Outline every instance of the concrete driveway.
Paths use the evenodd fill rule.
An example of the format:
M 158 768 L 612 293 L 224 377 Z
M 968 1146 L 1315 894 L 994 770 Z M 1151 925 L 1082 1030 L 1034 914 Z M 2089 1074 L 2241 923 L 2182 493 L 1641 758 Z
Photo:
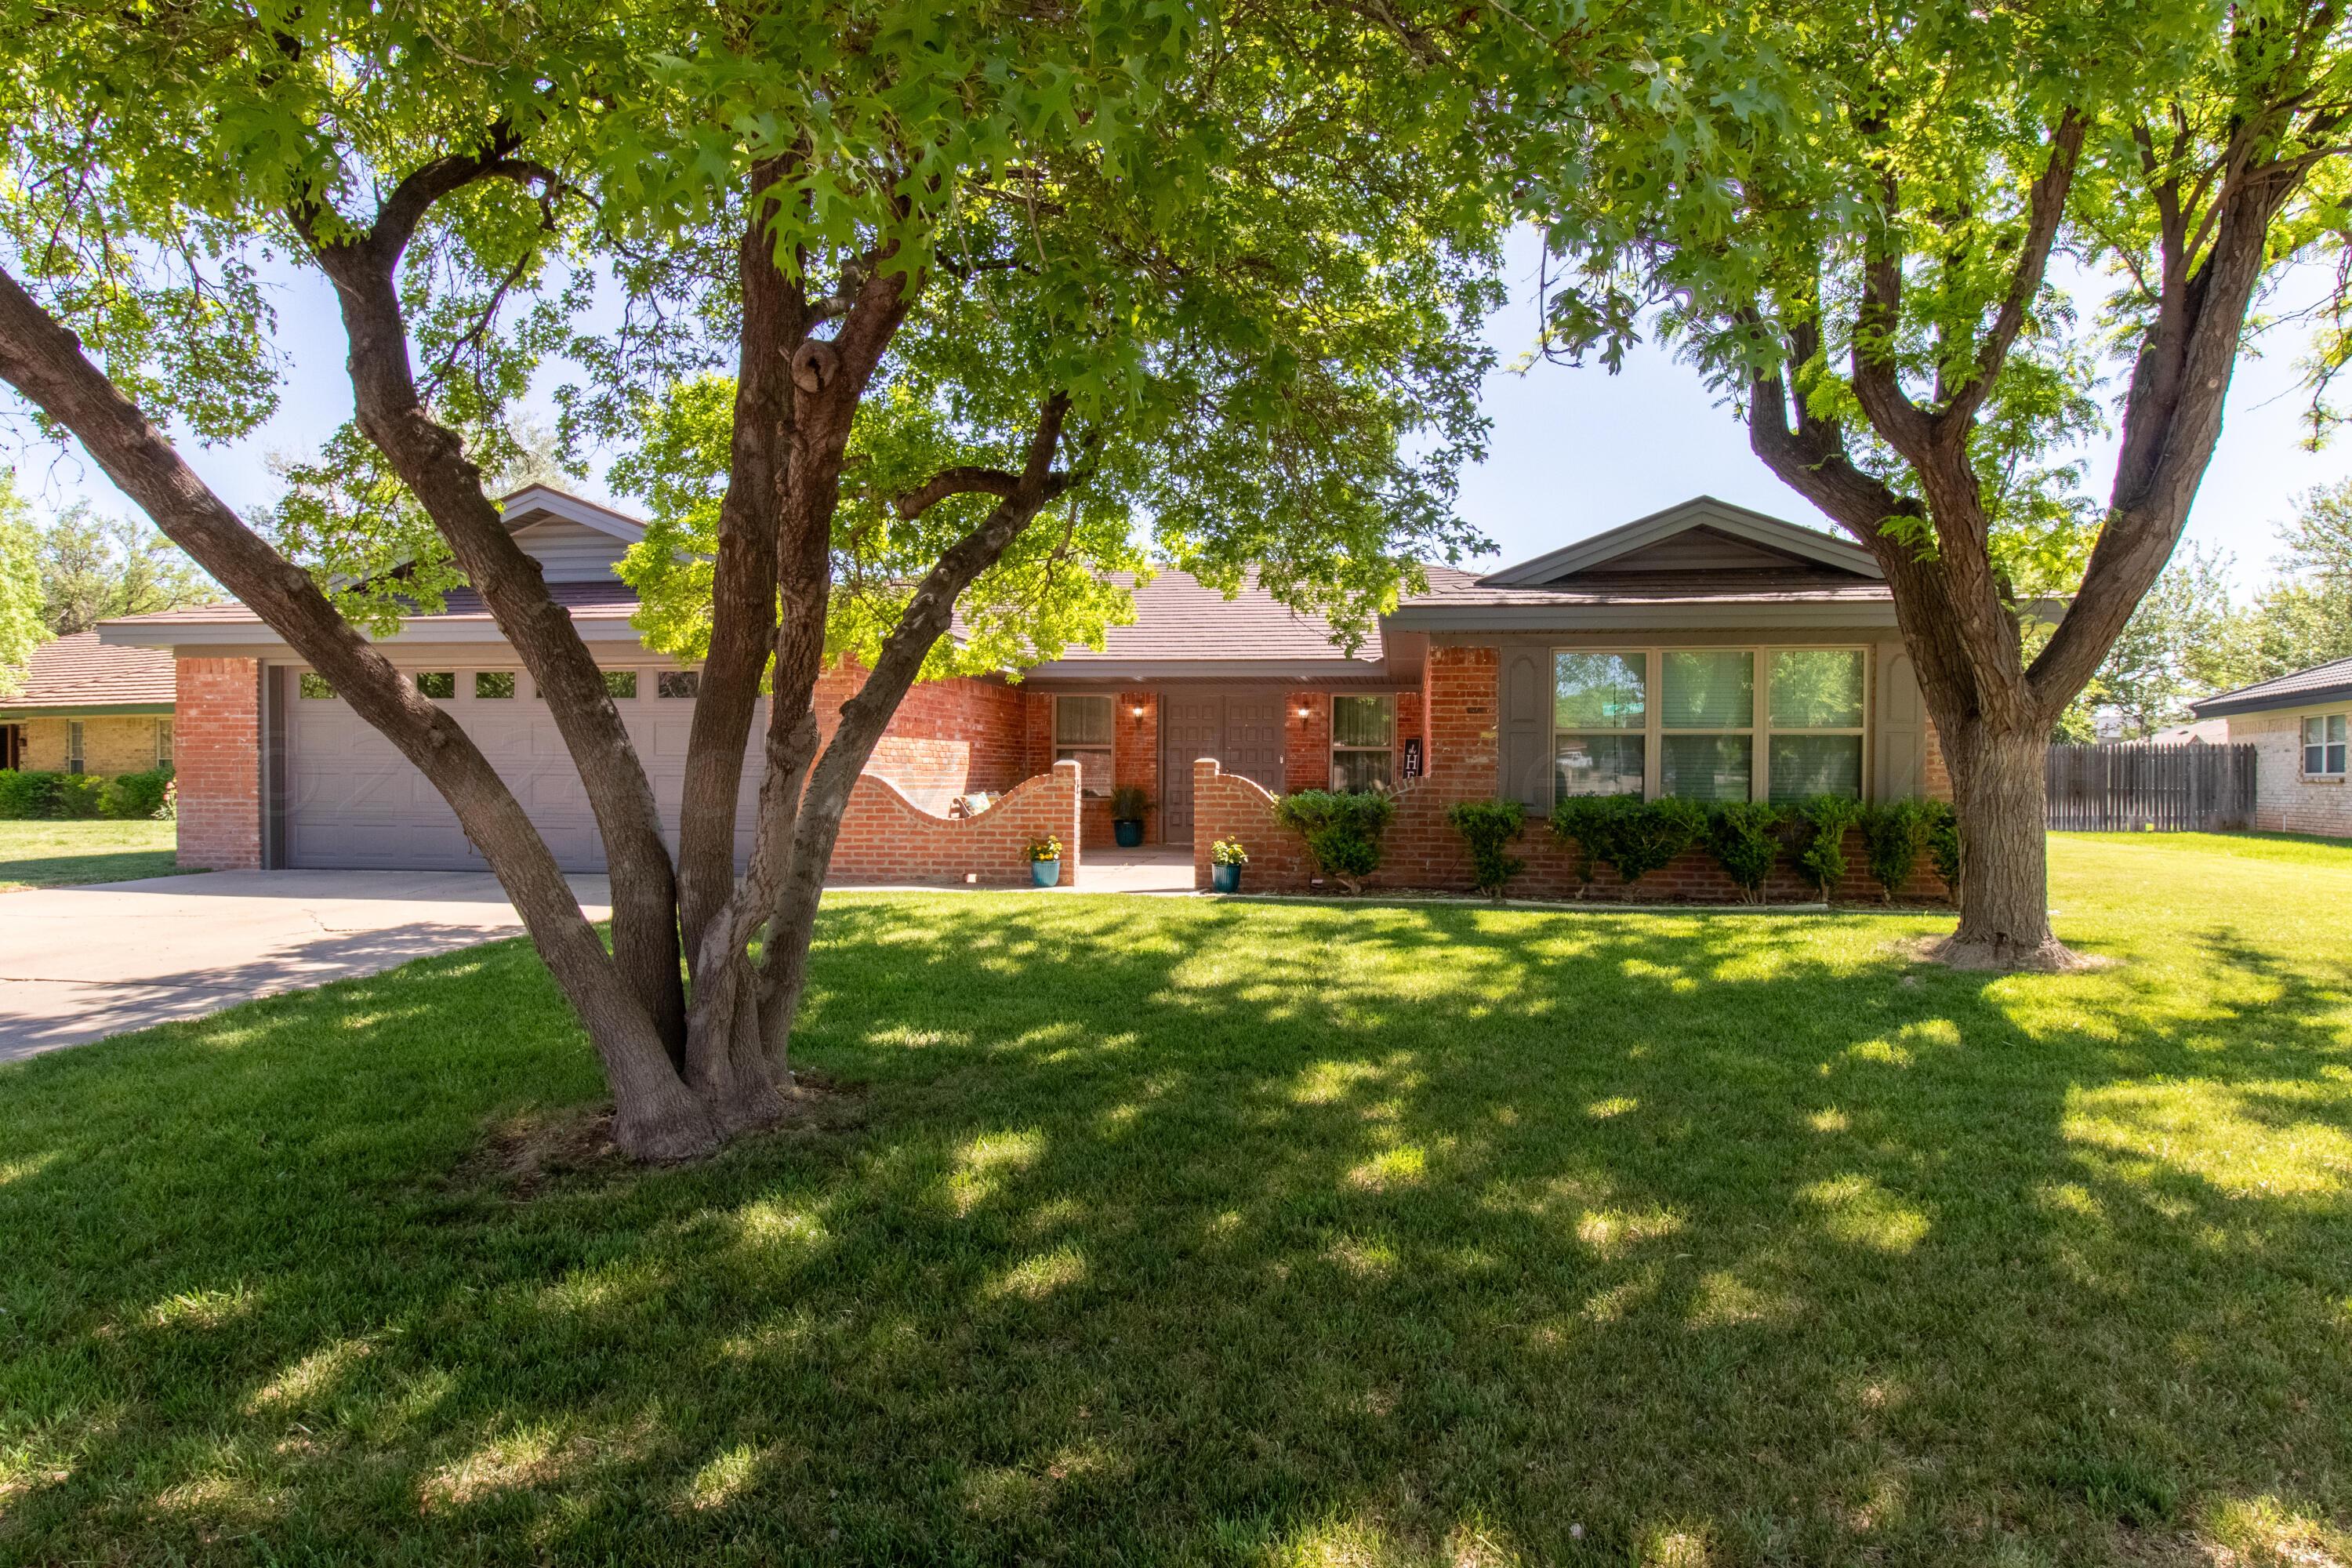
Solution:
M 412 960 L 520 932 L 520 923 L 491 875 L 462 872 L 272 871 L 205 873 L 96 886 L 31 890 L 0 897 L 0 1062 L 218 1010 L 238 1002 L 391 968 Z M 610 913 L 606 879 L 584 875 L 572 881 L 592 920 Z

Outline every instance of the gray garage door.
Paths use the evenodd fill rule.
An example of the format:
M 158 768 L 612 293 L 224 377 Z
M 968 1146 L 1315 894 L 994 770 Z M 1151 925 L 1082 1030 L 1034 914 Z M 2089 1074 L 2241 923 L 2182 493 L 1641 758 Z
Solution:
M 283 865 L 308 868 L 486 869 L 445 803 L 425 778 L 341 700 L 312 686 L 307 694 L 295 671 L 282 670 L 277 709 L 284 716 L 285 754 L 280 826 Z M 448 678 L 431 684 L 452 694 L 437 698 L 500 771 L 566 870 L 593 871 L 604 868 L 604 847 L 582 786 L 546 706 L 535 698 L 529 677 L 508 669 L 427 671 Z M 635 694 L 614 699 L 648 773 L 674 849 L 693 700 L 654 667 L 635 670 Z M 757 780 L 747 777 L 739 819 L 739 853 L 747 852 Z

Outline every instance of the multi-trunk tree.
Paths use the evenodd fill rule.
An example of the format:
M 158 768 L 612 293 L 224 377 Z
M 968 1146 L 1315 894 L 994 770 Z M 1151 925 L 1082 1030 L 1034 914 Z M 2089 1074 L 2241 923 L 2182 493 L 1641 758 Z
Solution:
M 1953 780 L 1967 849 L 1953 963 L 2003 968 L 2065 963 L 2047 917 L 2042 754 L 2053 724 L 2092 676 L 2172 552 L 2218 439 L 2231 378 L 2266 287 L 2300 258 L 2340 243 L 2352 123 L 2352 69 L 2343 6 L 2314 0 L 2189 0 L 2124 6 L 2095 0 L 1803 0 L 1651 7 L 1646 52 L 1562 72 L 1531 53 L 1518 68 L 1517 196 L 1548 230 L 1558 275 L 1547 321 L 1556 349 L 1612 354 L 1642 330 L 1656 330 L 1706 373 L 1745 418 L 1754 451 L 1784 480 L 1869 549 L 1884 571 Z M 2055 632 L 2033 639 L 2021 612 L 2057 576 L 2078 531 L 2093 541 Z M 2111 406 L 2120 435 L 2102 497 L 2074 451 Z M 1578 37 L 1564 22 L 1555 40 L 1532 20 L 1516 48 Z
M 908 685 L 929 671 L 1013 666 L 1091 635 L 1120 609 L 1097 574 L 1152 549 L 1217 581 L 1254 572 L 1278 595 L 1359 626 L 1430 556 L 1472 541 L 1449 505 L 1454 470 L 1476 447 L 1491 221 L 1465 123 L 1475 85 L 1431 70 L 1381 26 L 1293 6 L 840 5 L 793 8 L 407 5 L 389 12 L 196 2 L 135 23 L 105 7 L 22 7 L 10 16 L 0 233 L 0 375 L 425 773 L 500 879 L 606 1068 L 620 1144 L 643 1158 L 688 1158 L 777 1115 L 822 879 L 850 787 Z M 633 562 L 651 637 L 703 663 L 674 857 L 648 782 L 587 649 L 505 527 L 482 476 L 514 458 L 507 409 L 553 352 L 588 371 L 563 399 L 568 434 L 620 447 L 616 478 L 652 501 L 656 524 Z M 362 634 L 461 579 L 478 592 L 548 702 L 602 830 L 614 891 L 608 953 L 519 804 L 477 749 Z M 326 279 L 340 308 L 355 419 L 329 449 L 297 465 L 267 538 L 202 483 L 177 442 L 242 435 L 268 413 L 278 382 L 264 280 L 273 264 Z M 822 740 L 812 694 L 827 660 L 850 653 L 867 673 Z M 757 831 L 739 845 L 734 809 L 749 769 L 758 782 Z

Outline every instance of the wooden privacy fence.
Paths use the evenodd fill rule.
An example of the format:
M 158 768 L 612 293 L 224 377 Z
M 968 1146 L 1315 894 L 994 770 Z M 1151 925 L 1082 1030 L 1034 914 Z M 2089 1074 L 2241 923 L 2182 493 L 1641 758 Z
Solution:
M 2255 795 L 2255 748 L 2251 744 L 2115 742 L 2103 744 L 2049 746 L 2045 764 L 2046 825 L 2053 830 L 2123 831 L 2206 831 L 2245 826 L 2250 819 Z

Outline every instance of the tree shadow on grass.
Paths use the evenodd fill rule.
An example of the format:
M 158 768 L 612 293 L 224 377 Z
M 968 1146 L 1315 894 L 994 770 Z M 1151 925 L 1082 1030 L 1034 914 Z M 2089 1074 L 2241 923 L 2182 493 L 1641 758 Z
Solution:
M 947 897 L 829 902 L 800 1051 L 866 1092 L 862 1129 L 746 1146 L 701 1169 L 560 1184 L 525 1206 L 446 1180 L 488 1118 L 594 1096 L 594 1069 L 525 949 L 509 943 L 47 1060 L 0 1078 L 0 1233 L 18 1239 L 0 1304 L 0 1549 L 26 1554 L 806 1560 L 1314 1560 L 2098 1561 L 2223 1500 L 2270 1495 L 2323 1519 L 2352 1510 L 2347 1122 L 2343 972 L 2220 930 L 2192 941 L 2229 978 L 2187 999 L 2146 969 L 1998 982 L 1905 963 L 1890 922 Z

